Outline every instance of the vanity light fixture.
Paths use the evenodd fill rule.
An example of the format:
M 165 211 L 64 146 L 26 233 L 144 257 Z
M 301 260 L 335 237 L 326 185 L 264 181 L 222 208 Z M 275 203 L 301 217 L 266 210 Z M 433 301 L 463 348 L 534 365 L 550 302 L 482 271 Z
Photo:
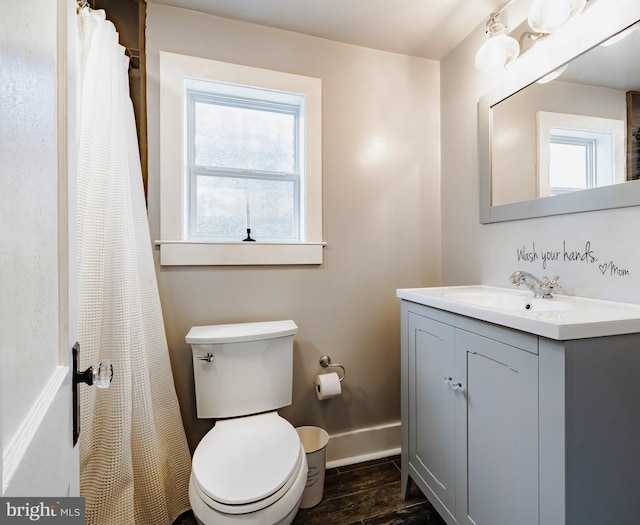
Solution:
M 506 26 L 498 20 L 499 15 L 514 1 L 509 0 L 489 16 L 486 26 L 486 32 L 490 37 L 481 47 L 476 54 L 475 61 L 476 68 L 485 72 L 493 72 L 504 68 L 508 63 L 519 55 L 520 47 L 517 40 L 505 34 Z
M 526 32 L 521 35 L 519 41 L 505 34 L 506 28 L 497 18 L 514 0 L 509 0 L 489 16 L 486 26 L 486 32 L 490 37 L 478 51 L 475 58 L 476 69 L 486 72 L 494 72 L 505 68 L 510 62 L 518 57 L 522 48 L 525 38 L 535 41 L 557 30 L 571 18 L 579 14 L 584 10 L 588 0 L 534 0 L 528 14 L 528 23 L 533 32 Z

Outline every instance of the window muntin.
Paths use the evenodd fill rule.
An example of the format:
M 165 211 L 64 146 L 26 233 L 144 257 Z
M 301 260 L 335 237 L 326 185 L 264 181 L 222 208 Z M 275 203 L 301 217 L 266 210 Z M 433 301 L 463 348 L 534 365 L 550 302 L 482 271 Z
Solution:
M 304 153 L 304 139 L 301 122 L 304 118 L 305 95 L 280 92 L 252 87 L 190 79 L 185 82 L 186 113 L 188 174 L 187 233 L 188 240 L 241 241 L 246 235 L 246 229 L 251 227 L 253 239 L 264 241 L 291 242 L 301 241 L 301 218 L 304 214 L 302 194 L 304 183 L 303 163 Z

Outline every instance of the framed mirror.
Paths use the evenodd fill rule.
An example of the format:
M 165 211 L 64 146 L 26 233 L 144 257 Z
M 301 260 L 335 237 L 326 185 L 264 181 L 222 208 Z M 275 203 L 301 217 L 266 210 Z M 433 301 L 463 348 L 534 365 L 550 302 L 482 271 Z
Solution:
M 509 67 L 499 88 L 481 98 L 479 104 L 480 220 L 485 223 L 640 205 L 640 3 L 635 0 L 598 1 L 556 33 L 539 41 Z

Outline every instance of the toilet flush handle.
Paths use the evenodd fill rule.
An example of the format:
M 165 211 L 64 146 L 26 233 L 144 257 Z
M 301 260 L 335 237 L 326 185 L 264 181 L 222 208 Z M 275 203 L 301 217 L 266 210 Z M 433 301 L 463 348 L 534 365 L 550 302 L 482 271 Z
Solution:
M 206 361 L 210 363 L 213 362 L 214 358 L 213 354 L 211 353 L 207 353 L 206 356 L 200 356 L 196 358 L 199 360 Z

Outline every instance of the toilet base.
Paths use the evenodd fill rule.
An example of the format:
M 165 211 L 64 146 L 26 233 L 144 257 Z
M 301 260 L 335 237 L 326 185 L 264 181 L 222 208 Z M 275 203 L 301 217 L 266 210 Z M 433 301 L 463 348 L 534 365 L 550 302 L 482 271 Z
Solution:
M 295 518 L 299 509 L 299 503 L 291 512 L 290 514 L 286 516 L 280 521 L 272 525 L 290 525 Z M 195 518 L 198 525 L 214 525 L 212 524 L 206 524 L 201 521 L 194 513 Z M 243 523 L 241 520 L 239 523 Z

